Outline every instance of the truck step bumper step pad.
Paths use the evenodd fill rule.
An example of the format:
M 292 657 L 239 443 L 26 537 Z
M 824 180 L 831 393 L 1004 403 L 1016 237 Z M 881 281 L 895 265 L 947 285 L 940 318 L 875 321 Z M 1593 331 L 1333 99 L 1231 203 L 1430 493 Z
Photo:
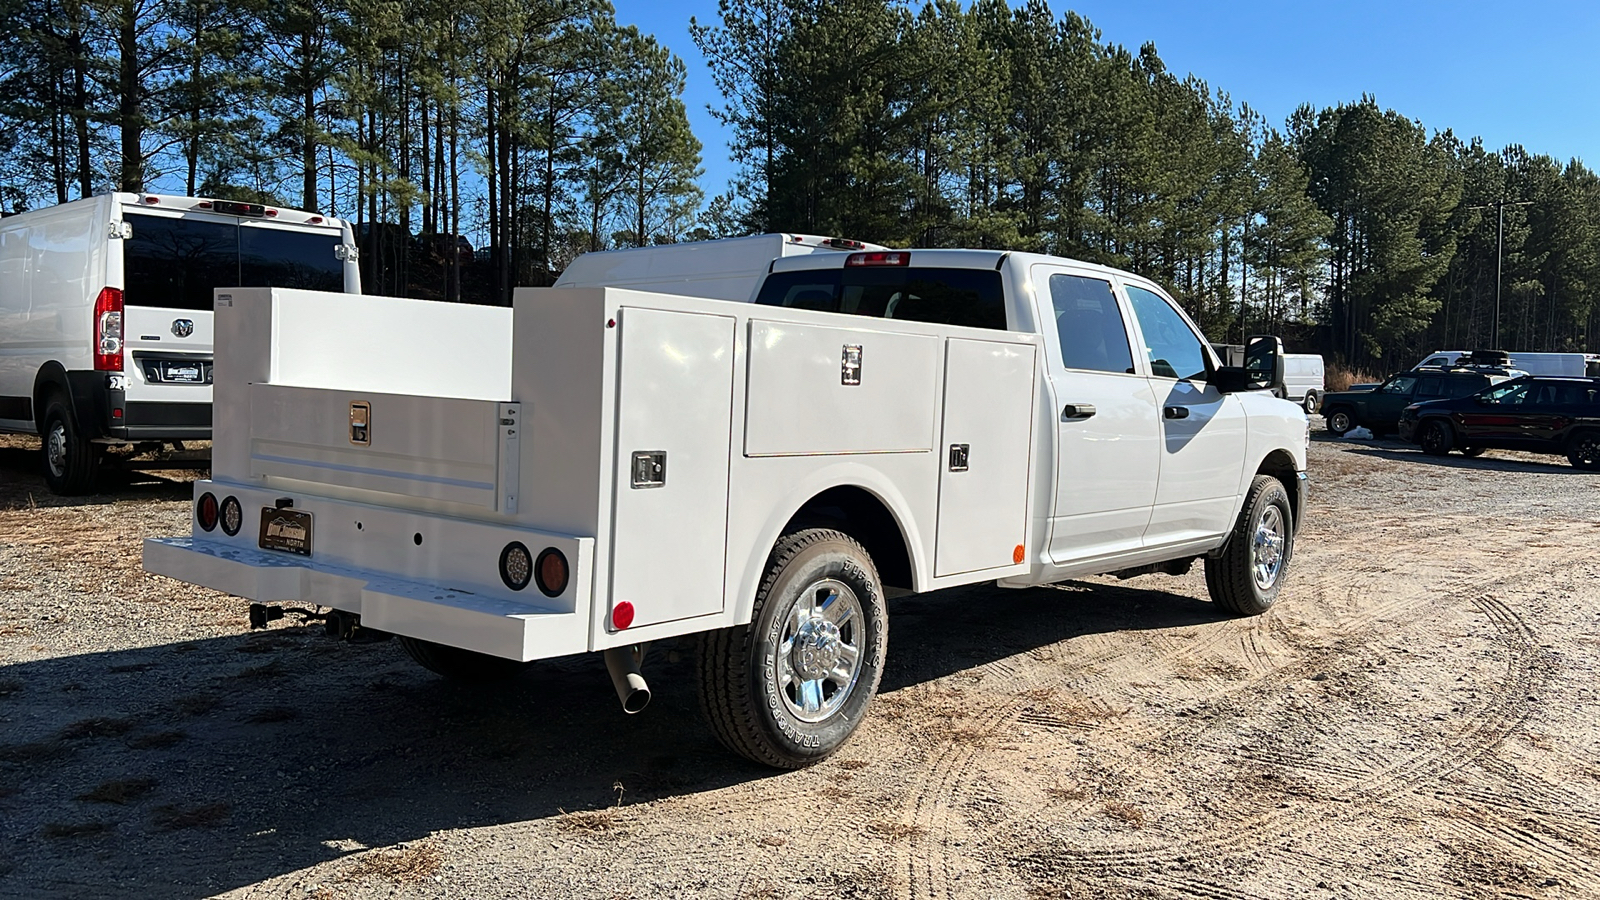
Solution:
M 142 559 L 146 570 L 256 601 L 315 604 L 361 614 L 362 626 L 511 659 L 528 660 L 587 651 L 587 618 L 580 612 L 553 611 L 530 605 L 284 554 L 185 538 L 146 539 Z

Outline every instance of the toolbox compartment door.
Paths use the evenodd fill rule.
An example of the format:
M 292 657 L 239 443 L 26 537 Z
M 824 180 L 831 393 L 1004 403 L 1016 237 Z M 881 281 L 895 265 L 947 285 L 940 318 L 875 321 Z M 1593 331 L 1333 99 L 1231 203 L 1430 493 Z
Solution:
M 617 398 L 615 503 L 613 524 L 611 603 L 629 602 L 634 610 L 632 628 L 721 612 L 723 603 L 736 319 L 728 316 L 624 307 L 618 313 L 620 357 Z
M 1014 565 L 1022 561 L 1016 554 L 1025 544 L 1035 381 L 1035 347 L 1025 344 L 951 338 L 947 343 L 935 574 L 940 577 Z

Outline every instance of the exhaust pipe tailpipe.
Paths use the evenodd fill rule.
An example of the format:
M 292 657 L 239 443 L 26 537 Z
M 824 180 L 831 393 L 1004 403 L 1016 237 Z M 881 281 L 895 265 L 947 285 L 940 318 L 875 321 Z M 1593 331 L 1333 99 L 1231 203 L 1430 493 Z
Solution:
M 650 701 L 651 693 L 646 681 L 640 672 L 644 649 L 642 645 L 612 647 L 604 652 L 604 658 L 615 690 L 625 713 L 635 714 L 643 710 Z

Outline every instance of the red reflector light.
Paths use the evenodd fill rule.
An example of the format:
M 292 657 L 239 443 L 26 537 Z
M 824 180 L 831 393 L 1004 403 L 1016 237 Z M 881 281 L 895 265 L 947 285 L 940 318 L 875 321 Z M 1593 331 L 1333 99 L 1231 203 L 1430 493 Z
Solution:
M 613 607 L 612 618 L 612 624 L 616 630 L 623 630 L 631 626 L 635 616 L 635 611 L 632 603 L 628 601 L 620 601 Z
M 319 215 L 308 217 L 308 223 L 313 224 L 319 224 L 323 222 L 324 218 Z
M 198 500 L 196 506 L 196 514 L 197 522 L 204 531 L 210 532 L 215 528 L 218 522 L 218 501 L 212 493 L 206 491 Z
M 123 416 L 123 410 L 120 408 L 114 408 L 112 411 L 112 419 L 121 419 Z
M 276 217 L 278 214 L 278 210 L 269 208 L 264 211 L 264 215 L 268 217 Z
M 147 196 L 143 198 L 142 202 L 148 205 L 156 205 L 160 203 L 159 198 L 154 196 Z
M 823 245 L 834 249 L 847 250 L 863 250 L 866 246 L 863 242 L 839 238 L 832 238 L 822 241 Z
M 910 261 L 910 251 L 877 251 L 864 253 L 853 253 L 845 259 L 845 267 L 903 266 L 908 266 Z
M 211 201 L 200 201 L 196 204 L 198 208 L 205 209 L 211 209 L 213 205 Z
M 124 299 L 122 289 L 106 287 L 97 296 L 93 313 L 94 345 L 94 371 L 123 371 L 123 342 L 124 332 L 123 321 Z
M 534 579 L 541 592 L 550 597 L 556 597 L 563 593 L 567 586 L 569 578 L 568 562 L 564 555 L 557 548 L 547 548 L 539 554 L 534 567 Z

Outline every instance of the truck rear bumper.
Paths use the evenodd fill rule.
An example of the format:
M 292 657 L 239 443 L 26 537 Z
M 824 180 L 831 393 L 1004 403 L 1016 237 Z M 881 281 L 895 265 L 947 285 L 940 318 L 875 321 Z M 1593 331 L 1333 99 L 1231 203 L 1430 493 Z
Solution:
M 533 660 L 590 650 L 587 603 L 566 610 L 510 599 L 320 559 L 256 548 L 238 540 L 179 537 L 145 540 L 142 565 L 148 571 L 264 603 L 279 602 L 326 606 L 361 615 L 362 626 L 510 659 Z

